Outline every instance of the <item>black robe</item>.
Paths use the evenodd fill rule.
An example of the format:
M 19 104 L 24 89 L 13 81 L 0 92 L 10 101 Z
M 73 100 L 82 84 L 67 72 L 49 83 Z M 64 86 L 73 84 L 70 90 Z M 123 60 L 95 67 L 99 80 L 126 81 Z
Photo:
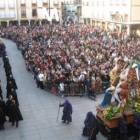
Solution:
M 6 105 L 5 101 L 1 100 L 0 101 L 0 107 L 3 111 L 5 116 L 6 116 Z
M 0 125 L 3 125 L 6 120 L 5 117 L 3 110 L 0 108 Z
M 18 122 L 23 120 L 23 118 L 19 109 L 18 106 L 17 106 L 14 104 L 12 104 L 9 109 L 9 122 L 16 122 L 14 121 Z
M 10 89 L 14 89 L 15 91 L 15 86 L 12 84 L 8 83 L 6 88 L 7 90 L 7 96 L 6 97 L 8 98 L 12 90 Z
M 19 106 L 18 97 L 16 91 L 12 91 L 8 94 L 11 95 L 12 95 L 13 99 L 14 100 L 15 100 L 16 105 Z
M 10 117 L 9 116 L 9 110 L 12 103 L 12 100 L 7 99 L 9 100 L 6 101 L 6 116 Z
M 13 82 L 12 83 L 15 87 L 15 89 L 18 89 L 17 85 L 14 78 L 12 77 L 7 77 L 7 83 L 9 81 Z
M 1 86 L 0 84 L 0 97 L 3 99 Z

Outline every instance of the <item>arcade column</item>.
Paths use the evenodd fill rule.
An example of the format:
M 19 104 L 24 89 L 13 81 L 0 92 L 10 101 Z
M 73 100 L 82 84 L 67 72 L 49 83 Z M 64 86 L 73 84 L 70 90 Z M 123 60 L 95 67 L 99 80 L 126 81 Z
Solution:
M 30 26 L 30 20 L 28 20 L 29 24 Z
M 18 24 L 20 27 L 21 23 L 20 20 L 18 20 Z
M 9 21 L 7 21 L 7 28 L 9 25 Z

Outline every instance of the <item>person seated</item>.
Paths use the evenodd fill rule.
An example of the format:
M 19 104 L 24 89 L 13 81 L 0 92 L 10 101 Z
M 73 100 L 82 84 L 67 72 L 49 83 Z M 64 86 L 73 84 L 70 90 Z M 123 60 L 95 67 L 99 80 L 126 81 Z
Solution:
M 96 100 L 96 95 L 94 89 L 90 87 L 88 91 L 88 97 L 93 97 L 94 100 Z
M 84 122 L 85 126 L 84 126 L 82 135 L 85 136 L 89 136 L 89 139 L 92 140 L 96 140 L 97 128 L 96 118 L 95 115 L 94 116 L 92 112 L 88 112 L 86 116 L 86 118 Z

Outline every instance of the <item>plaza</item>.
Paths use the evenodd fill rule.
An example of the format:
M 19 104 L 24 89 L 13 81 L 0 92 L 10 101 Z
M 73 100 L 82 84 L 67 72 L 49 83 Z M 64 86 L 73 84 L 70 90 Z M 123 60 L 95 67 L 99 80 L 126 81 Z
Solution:
M 19 128 L 14 127 L 13 128 L 9 122 L 5 122 L 5 130 L 0 131 L 0 139 L 3 140 L 59 140 L 87 140 L 87 137 L 82 137 L 82 129 L 84 126 L 84 120 L 88 111 L 92 111 L 96 116 L 96 110 L 95 105 L 98 105 L 101 101 L 104 95 L 105 94 L 99 94 L 96 102 L 86 97 L 67 97 L 73 106 L 73 116 L 72 114 L 73 119 L 72 123 L 68 125 L 66 124 L 62 124 L 61 121 L 62 111 L 62 107 L 60 110 L 59 118 L 57 123 L 57 116 L 60 102 L 64 102 L 65 98 L 58 97 L 44 90 L 36 88 L 36 85 L 32 75 L 30 72 L 26 71 L 25 62 L 19 50 L 17 50 L 16 44 L 3 38 L 5 44 L 9 59 L 12 67 L 13 75 L 15 78 L 18 87 L 17 94 L 19 101 L 20 106 L 19 107 L 23 116 L 24 120 L 19 123 Z M 0 66 L 1 70 L 0 72 L 2 92 L 3 91 L 4 100 L 6 100 L 6 80 L 5 73 L 3 69 L 3 65 L 2 58 L 0 58 L 1 65 Z M 100 133 L 96 136 L 98 140 L 107 140 Z

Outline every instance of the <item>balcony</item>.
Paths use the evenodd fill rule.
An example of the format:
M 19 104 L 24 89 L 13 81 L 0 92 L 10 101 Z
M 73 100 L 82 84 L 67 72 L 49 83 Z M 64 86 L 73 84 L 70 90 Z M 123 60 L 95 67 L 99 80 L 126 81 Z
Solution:
M 128 22 L 128 14 L 124 14 L 114 13 L 116 14 L 112 14 L 111 13 L 110 18 L 111 21 L 124 22 Z
M 13 12 L 13 15 L 12 13 L 10 14 L 0 14 L 0 18 L 3 19 L 11 19 L 16 18 L 16 16 Z
M 32 3 L 32 7 L 37 7 L 37 3 Z
M 0 3 L 0 9 L 5 8 L 5 4 L 4 3 Z
M 20 6 L 23 8 L 27 7 L 26 6 L 25 2 L 24 5 L 22 2 Z

